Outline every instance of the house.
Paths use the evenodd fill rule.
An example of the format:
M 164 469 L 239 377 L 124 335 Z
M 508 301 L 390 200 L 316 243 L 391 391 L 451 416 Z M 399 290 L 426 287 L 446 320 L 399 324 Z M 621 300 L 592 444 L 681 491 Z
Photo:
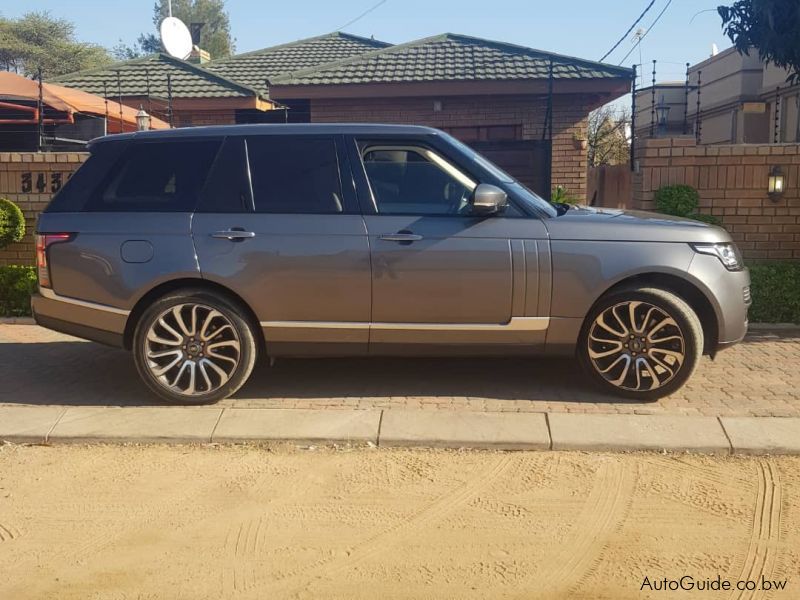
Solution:
M 760 59 L 756 49 L 748 55 L 740 53 L 732 47 L 688 68 L 687 82 L 662 83 L 656 84 L 655 136 L 687 134 L 695 137 L 702 144 L 733 144 L 794 143 L 800 141 L 800 85 L 787 83 L 788 72 Z M 650 137 L 650 129 L 653 87 L 637 90 L 637 136 Z M 668 117 L 660 123 L 658 108 L 669 105 Z
M 515 45 L 456 34 L 445 34 L 397 45 L 337 32 L 210 62 L 198 68 L 205 76 L 188 66 L 182 70 L 193 71 L 192 102 L 176 120 L 176 125 L 209 122 L 208 104 L 219 101 L 217 87 L 236 86 L 277 110 L 214 112 L 215 123 L 290 122 L 370 122 L 411 123 L 441 128 L 485 154 L 546 198 L 553 186 L 560 185 L 579 198 L 586 194 L 588 112 L 631 91 L 631 70 Z M 82 88 L 98 85 L 91 72 L 61 77 L 58 83 Z M 118 66 L 104 71 L 101 79 L 113 95 L 117 69 L 123 78 L 135 74 Z M 136 65 L 136 85 L 123 89 L 123 96 L 142 92 L 142 68 Z M 175 110 L 178 115 L 177 97 L 173 89 Z M 151 60 L 166 61 L 164 56 Z M 178 67 L 171 59 L 171 69 Z M 164 95 L 163 85 L 157 95 Z
M 562 185 L 579 197 L 586 194 L 586 132 L 588 112 L 630 91 L 631 72 L 626 69 L 495 41 L 449 33 L 398 45 L 337 33 L 209 63 L 208 69 L 256 87 L 262 77 L 269 98 L 289 107 L 287 120 L 297 122 L 378 122 L 422 124 L 442 129 L 484 153 L 543 196 L 549 196 L 551 186 Z M 321 56 L 346 55 L 324 63 Z

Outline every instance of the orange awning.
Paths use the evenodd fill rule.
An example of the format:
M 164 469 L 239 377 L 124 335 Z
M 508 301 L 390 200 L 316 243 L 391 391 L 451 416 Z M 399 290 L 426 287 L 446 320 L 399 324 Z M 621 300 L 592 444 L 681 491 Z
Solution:
M 112 133 L 137 131 L 136 114 L 138 110 L 101 97 L 78 90 L 44 82 L 42 86 L 42 97 L 44 105 L 54 110 L 67 113 L 71 122 L 75 113 L 86 114 L 103 117 L 108 113 L 107 132 Z M 0 72 L 0 103 L 13 104 L 15 100 L 31 101 L 38 102 L 39 94 L 39 86 L 38 82 L 10 72 Z M 151 116 L 151 129 L 166 129 L 170 126 L 163 121 Z M 35 123 L 39 117 L 35 113 L 31 121 Z

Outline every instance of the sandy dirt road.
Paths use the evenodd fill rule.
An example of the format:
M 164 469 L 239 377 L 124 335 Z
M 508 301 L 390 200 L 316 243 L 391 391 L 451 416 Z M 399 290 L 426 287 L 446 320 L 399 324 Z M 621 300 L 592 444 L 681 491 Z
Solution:
M 40 599 L 399 598 L 800 598 L 800 458 L 722 458 L 650 455 L 359 450 L 301 450 L 246 447 L 84 446 L 30 447 L 0 446 L 0 597 L 4 600 Z M 696 581 L 718 577 L 730 580 L 788 580 L 786 591 L 662 592 L 641 588 L 646 576 L 652 582 L 689 576 Z

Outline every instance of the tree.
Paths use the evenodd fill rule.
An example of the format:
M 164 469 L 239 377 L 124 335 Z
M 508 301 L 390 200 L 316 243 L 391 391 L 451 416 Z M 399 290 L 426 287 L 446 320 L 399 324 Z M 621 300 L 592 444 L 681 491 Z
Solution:
M 34 75 L 40 67 L 46 77 L 52 77 L 80 70 L 102 66 L 110 63 L 111 59 L 107 51 L 99 45 L 80 42 L 75 39 L 74 25 L 69 21 L 52 17 L 48 12 L 30 12 L 15 20 L 0 17 L 0 68 L 29 76 Z
M 631 122 L 629 113 L 626 109 L 618 112 L 608 105 L 592 112 L 589 117 L 587 138 L 588 146 L 588 158 L 589 166 L 594 167 L 604 165 L 615 165 L 628 163 L 630 155 L 630 145 L 628 137 L 628 130 Z
M 718 11 L 723 23 L 723 31 L 732 41 L 740 53 L 747 54 L 753 48 L 757 49 L 761 58 L 789 71 L 789 80 L 794 83 L 800 79 L 800 2 L 796 0 L 738 0 L 730 6 L 719 6 Z
M 210 53 L 212 58 L 221 58 L 229 56 L 234 52 L 234 41 L 231 37 L 229 16 L 225 8 L 225 0 L 172 0 L 172 15 L 188 25 L 192 23 L 202 23 L 199 46 Z M 152 33 L 141 34 L 133 45 L 119 44 L 113 48 L 113 55 L 120 60 L 133 58 L 164 51 L 158 36 Z M 167 0 L 155 0 L 153 22 L 157 30 L 169 11 Z
M 111 53 L 114 58 L 119 61 L 129 60 L 139 58 L 148 55 L 162 52 L 162 46 L 158 37 L 152 34 L 140 34 L 136 41 L 131 45 L 127 45 L 121 40 L 112 48 Z

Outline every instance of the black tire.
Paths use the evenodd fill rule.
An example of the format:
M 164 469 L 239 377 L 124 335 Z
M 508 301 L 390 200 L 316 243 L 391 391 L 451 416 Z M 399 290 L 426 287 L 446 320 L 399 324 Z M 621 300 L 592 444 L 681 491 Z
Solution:
M 253 330 L 243 309 L 222 295 L 204 289 L 183 289 L 169 293 L 152 304 L 144 313 L 137 324 L 133 341 L 134 359 L 138 373 L 149 389 L 162 400 L 172 404 L 200 405 L 214 403 L 232 395 L 247 381 L 253 369 L 257 354 L 257 346 Z M 175 310 L 191 334 L 191 338 L 175 324 Z M 156 376 L 161 369 L 169 365 L 173 360 L 181 361 L 161 376 Z M 164 326 L 181 335 L 177 338 Z M 173 377 L 178 385 L 168 385 Z M 149 358 L 167 353 L 168 357 Z M 184 337 L 183 342 L 176 342 L 180 337 Z M 159 339 L 169 344 L 158 344 Z
M 685 300 L 669 291 L 650 287 L 631 287 L 614 291 L 599 300 L 587 316 L 578 342 L 577 357 L 583 369 L 592 381 L 604 391 L 622 397 L 644 401 L 654 401 L 671 394 L 684 385 L 696 368 L 703 353 L 704 341 L 702 326 L 697 315 Z M 615 335 L 604 325 L 627 334 L 621 336 Z M 647 387 L 660 379 L 664 381 L 652 390 Z M 624 372 L 626 361 L 628 366 L 633 363 L 634 371 Z M 634 336 L 630 331 L 637 331 L 637 318 L 642 330 Z M 657 328 L 648 335 L 648 323 Z M 603 314 L 603 326 L 596 323 Z M 611 310 L 618 315 L 627 314 L 618 319 Z M 659 343 L 650 344 L 651 337 Z M 682 360 L 677 358 L 678 353 L 684 355 Z M 626 327 L 632 320 L 634 327 Z M 608 369 L 605 375 L 600 371 Z

